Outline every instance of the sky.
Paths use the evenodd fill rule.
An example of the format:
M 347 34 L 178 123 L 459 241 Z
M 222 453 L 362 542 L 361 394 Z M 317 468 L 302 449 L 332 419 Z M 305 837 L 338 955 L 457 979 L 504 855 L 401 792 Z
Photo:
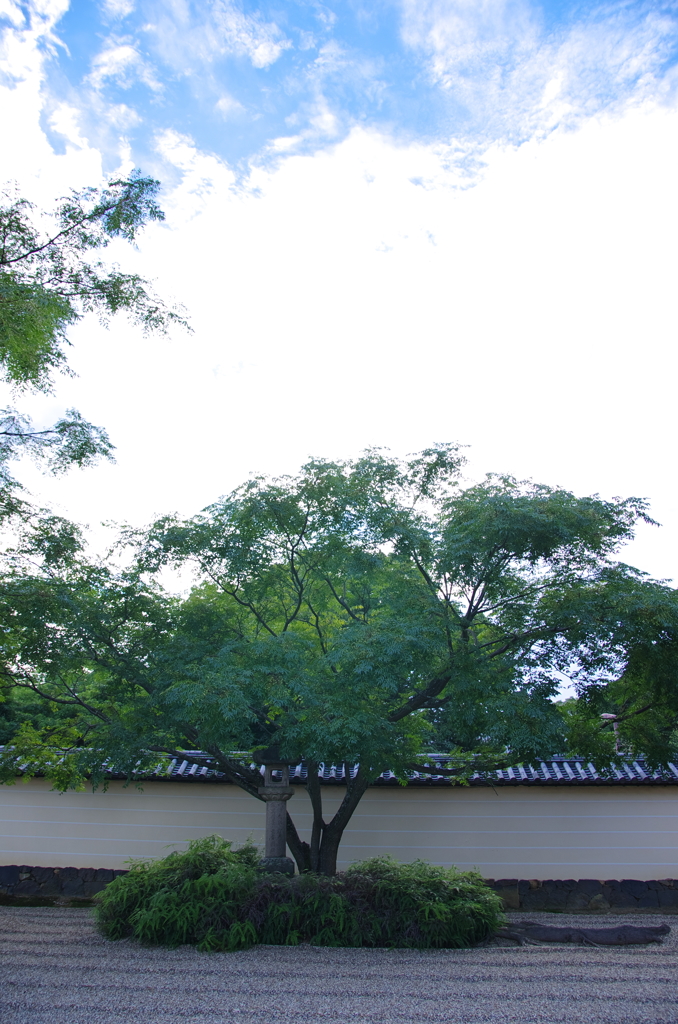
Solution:
M 468 480 L 496 471 L 588 493 L 647 496 L 661 528 L 643 527 L 622 557 L 658 578 L 678 579 L 678 497 L 675 479 L 678 4 L 628 1 L 608 4 L 506 0 L 382 0 L 318 3 L 157 0 L 0 0 L 2 72 L 0 76 L 0 180 L 12 180 L 38 204 L 138 167 L 161 180 L 166 222 L 147 229 L 136 250 L 117 243 L 108 251 L 123 267 L 152 278 L 159 293 L 186 306 L 194 332 L 146 339 L 122 318 L 105 329 L 89 318 L 71 331 L 70 361 L 79 376 L 60 379 L 52 397 L 2 395 L 47 424 L 69 406 L 110 431 L 118 461 L 53 480 L 22 464 L 19 475 L 33 495 L 98 531 L 100 522 L 146 523 L 162 512 L 192 514 L 255 473 L 292 473 L 308 456 L 349 457 L 374 444 L 403 455 L 447 439 L 468 445 Z

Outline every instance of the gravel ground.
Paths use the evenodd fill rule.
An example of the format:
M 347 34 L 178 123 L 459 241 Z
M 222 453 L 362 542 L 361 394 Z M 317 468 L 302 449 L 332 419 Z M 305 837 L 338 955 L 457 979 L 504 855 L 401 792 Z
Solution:
M 502 1024 L 514 1021 L 535 1024 L 678 1024 L 677 972 L 678 962 L 678 927 L 661 944 L 646 947 L 496 946 L 460 951 L 364 950 L 305 947 L 260 947 L 233 954 L 199 954 L 191 946 L 172 950 L 142 947 L 129 939 L 111 944 L 96 933 L 90 911 L 78 909 L 0 907 L 0 1020 L 5 1024 L 326 1024 Z M 608 926 L 624 923 L 658 924 L 662 917 L 641 915 L 605 917 L 513 913 L 509 918 Z

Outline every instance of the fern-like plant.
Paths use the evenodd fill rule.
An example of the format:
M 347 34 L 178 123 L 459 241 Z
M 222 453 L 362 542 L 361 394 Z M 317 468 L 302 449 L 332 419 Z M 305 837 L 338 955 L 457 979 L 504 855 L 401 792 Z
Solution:
M 131 935 L 146 943 L 173 946 L 190 943 L 205 951 L 231 951 L 259 944 L 293 945 L 304 942 L 315 945 L 365 947 L 460 948 L 482 941 L 502 924 L 501 901 L 478 874 L 435 866 L 422 861 L 402 865 L 389 858 L 377 858 L 353 865 L 347 872 L 330 877 L 307 873 L 293 877 L 259 873 L 257 849 L 250 844 L 233 851 L 232 844 L 214 835 L 191 843 L 186 853 L 172 853 L 161 861 L 133 863 L 129 873 L 115 879 L 98 899 L 97 920 L 102 933 L 112 940 Z

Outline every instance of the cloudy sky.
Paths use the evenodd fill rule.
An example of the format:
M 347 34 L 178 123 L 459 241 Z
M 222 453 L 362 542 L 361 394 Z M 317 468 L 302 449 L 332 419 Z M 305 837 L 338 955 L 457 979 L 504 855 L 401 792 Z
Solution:
M 469 445 L 469 477 L 499 470 L 588 493 L 647 496 L 663 529 L 644 528 L 625 557 L 657 576 L 678 578 L 678 498 L 675 480 L 678 4 L 629 0 L 607 4 L 561 0 L 281 0 L 271 3 L 171 0 L 0 0 L 4 32 L 0 86 L 0 179 L 13 179 L 39 203 L 137 166 L 161 179 L 167 222 L 148 230 L 137 250 L 114 249 L 121 264 L 155 279 L 158 290 L 188 307 L 195 333 L 148 340 L 122 320 L 106 331 L 88 320 L 72 331 L 74 379 L 62 379 L 53 397 L 20 399 L 42 423 L 71 405 L 108 429 L 117 447 L 117 463 L 50 481 L 24 466 L 21 476 L 34 493 L 82 522 L 147 522 L 156 512 L 194 512 L 254 472 L 291 472 L 308 456 L 349 457 L 371 444 L 403 454 L 452 438 Z

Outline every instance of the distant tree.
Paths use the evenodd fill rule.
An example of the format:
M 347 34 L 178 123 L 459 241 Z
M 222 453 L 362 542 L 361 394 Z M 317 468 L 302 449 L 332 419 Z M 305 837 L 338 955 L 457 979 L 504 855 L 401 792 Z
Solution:
M 152 292 L 148 282 L 136 274 L 127 274 L 90 256 L 102 252 L 115 237 L 133 243 L 142 227 L 165 217 L 156 200 L 159 182 L 135 172 L 125 179 L 115 179 L 103 188 L 86 188 L 60 200 L 52 214 L 39 213 L 31 202 L 8 189 L 0 206 L 0 376 L 17 390 L 52 391 L 55 372 L 72 373 L 67 364 L 68 327 L 92 311 L 104 322 L 117 312 L 125 312 L 145 331 L 166 331 L 170 323 L 187 324 L 180 312 L 166 307 Z M 59 472 L 71 465 L 87 466 L 100 457 L 111 458 L 113 447 L 104 429 L 86 422 L 76 410 L 70 410 L 49 430 L 36 430 L 28 417 L 11 408 L 0 411 L 0 496 L 5 514 L 18 506 L 8 463 L 26 453 L 45 460 L 50 471 Z
M 579 695 L 565 702 L 561 708 L 565 718 L 568 752 L 590 757 L 603 766 L 626 758 L 641 758 L 652 768 L 678 762 L 678 592 L 672 587 L 649 580 L 640 573 L 620 584 L 612 580 L 606 596 L 610 606 L 597 612 L 602 622 L 595 642 L 579 643 L 568 671 Z
M 188 522 L 166 517 L 137 538 L 137 560 L 123 572 L 84 559 L 77 534 L 61 521 L 35 530 L 9 558 L 0 613 L 5 657 L 1 675 L 13 715 L 11 743 L 3 761 L 6 780 L 14 776 L 18 757 L 28 772 L 40 767 L 63 788 L 102 778 L 105 758 L 135 778 L 161 756 L 183 757 L 185 749 L 258 799 L 260 776 L 250 765 L 258 750 L 275 747 L 282 758 L 306 763 L 313 820 L 310 843 L 299 836 L 290 804 L 287 843 L 300 868 L 333 874 L 342 835 L 368 785 L 386 768 L 404 780 L 432 751 L 447 752 L 453 760 L 438 772 L 462 782 L 474 771 L 551 755 L 567 747 L 567 721 L 553 699 L 565 673 L 576 675 L 583 697 L 632 712 L 654 737 L 659 712 L 665 737 L 652 748 L 659 757 L 673 756 L 678 708 L 672 655 L 678 635 L 676 594 L 613 559 L 646 509 L 637 499 L 608 501 L 494 475 L 476 486 L 460 487 L 461 456 L 456 446 L 437 446 L 404 463 L 375 450 L 354 462 L 311 461 L 295 478 L 254 479 Z M 320 763 L 346 765 L 347 785 L 337 813 L 326 819 L 317 771 Z M 171 598 L 154 581 L 154 574 L 168 564 L 193 566 L 197 584 L 187 599 Z M 647 747 L 647 735 L 640 729 L 627 740 Z M 607 736 L 595 708 L 595 738 Z

